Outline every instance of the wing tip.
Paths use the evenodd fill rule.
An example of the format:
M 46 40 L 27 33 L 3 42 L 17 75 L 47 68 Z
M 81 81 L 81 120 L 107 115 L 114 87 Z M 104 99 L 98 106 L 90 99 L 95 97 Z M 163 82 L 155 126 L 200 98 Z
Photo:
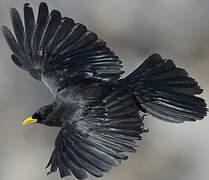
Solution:
M 30 3 L 26 2 L 25 4 L 24 2 L 24 9 L 26 7 L 30 7 Z
M 158 53 L 153 53 L 153 54 L 148 57 L 148 58 L 153 60 L 158 59 L 158 60 L 161 59 L 163 60 L 160 54 Z
M 48 11 L 48 6 L 46 2 L 41 2 L 39 5 L 39 10 L 42 9 L 44 9 Z
M 48 6 L 46 2 L 41 2 L 40 5 L 41 6 L 49 7 Z
M 13 7 L 11 7 L 9 11 L 10 13 L 10 15 L 13 21 L 13 18 L 17 16 L 18 14 L 19 16 L 19 13 L 17 9 Z
M 10 43 L 8 42 L 12 39 L 11 38 L 15 41 L 16 41 L 15 36 L 14 38 L 13 34 L 7 26 L 3 25 L 1 25 L 0 28 L 3 35 L 8 45 Z M 10 44 L 9 47 L 11 48 Z
M 29 4 L 31 3 L 26 2 L 28 3 L 24 3 L 23 9 L 24 11 L 24 16 L 25 14 L 28 9 L 32 9 L 31 5 Z
M 8 32 L 9 28 L 8 30 L 7 26 L 3 25 L 1 25 L 0 28 L 3 34 L 6 34 L 4 33 Z
M 61 12 L 55 9 L 53 9 L 50 14 L 51 19 L 52 17 L 56 18 L 60 18 L 61 20 Z

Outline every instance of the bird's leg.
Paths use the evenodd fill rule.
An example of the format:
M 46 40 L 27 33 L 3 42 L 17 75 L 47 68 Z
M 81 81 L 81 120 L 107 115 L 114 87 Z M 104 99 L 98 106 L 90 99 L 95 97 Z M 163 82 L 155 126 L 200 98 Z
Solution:
M 143 122 L 145 118 L 146 115 L 147 117 L 147 114 L 143 114 L 145 115 L 140 116 L 140 120 Z M 149 132 L 149 128 L 145 129 L 143 129 L 143 131 L 144 133 L 148 133 Z
M 147 114 L 145 114 L 141 116 L 140 117 L 143 122 L 145 118 L 146 115 L 147 117 Z
M 148 133 L 149 132 L 149 128 L 145 129 L 143 129 L 143 133 Z

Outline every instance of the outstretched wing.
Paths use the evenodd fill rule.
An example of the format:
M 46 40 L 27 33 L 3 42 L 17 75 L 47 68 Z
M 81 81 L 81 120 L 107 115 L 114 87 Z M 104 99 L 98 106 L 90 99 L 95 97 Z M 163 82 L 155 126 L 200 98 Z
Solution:
M 55 95 L 58 89 L 80 81 L 101 81 L 115 79 L 119 78 L 123 72 L 121 62 L 117 56 L 106 46 L 106 42 L 99 38 L 98 38 L 96 34 L 87 30 L 86 26 L 75 22 L 70 18 L 61 16 L 60 12 L 56 10 L 52 10 L 50 14 L 46 3 L 40 3 L 37 21 L 35 24 L 35 20 L 32 8 L 31 8 L 27 2 L 24 6 L 24 16 L 25 28 L 18 12 L 16 9 L 12 8 L 10 12 L 13 27 L 16 38 L 15 38 L 7 27 L 2 26 L 2 31 L 9 46 L 13 53 L 12 58 L 13 62 L 19 67 L 29 72 L 35 79 L 43 81 Z
M 67 176 L 72 174 L 79 179 L 83 179 L 87 177 L 86 171 L 97 177 L 102 177 L 104 172 L 108 172 L 114 166 L 118 166 L 122 160 L 125 160 L 129 157 L 122 152 L 135 152 L 137 148 L 139 140 L 141 139 L 141 134 L 145 131 L 142 120 L 138 114 L 138 109 L 136 105 L 135 99 L 124 90 L 120 91 L 115 90 L 105 98 L 101 100 L 100 105 L 96 105 L 85 111 L 86 112 L 83 119 L 77 120 L 63 127 L 56 138 L 55 147 L 47 167 L 51 166 L 50 173 L 55 172 L 59 168 L 61 177 Z

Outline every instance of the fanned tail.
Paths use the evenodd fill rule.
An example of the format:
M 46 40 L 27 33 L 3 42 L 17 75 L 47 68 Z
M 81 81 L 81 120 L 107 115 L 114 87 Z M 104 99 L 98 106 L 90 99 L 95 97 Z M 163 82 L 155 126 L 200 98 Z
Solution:
M 193 121 L 202 119 L 206 116 L 207 112 L 207 106 L 205 100 L 194 95 L 201 94 L 203 90 L 198 85 L 198 84 L 193 78 L 189 77 L 187 72 L 184 69 L 176 67 L 172 60 L 163 60 L 159 54 L 153 54 L 141 65 L 133 72 L 128 76 L 124 79 L 136 97 L 142 108 L 149 114 L 157 118 L 165 121 L 177 123 L 181 123 L 185 121 Z

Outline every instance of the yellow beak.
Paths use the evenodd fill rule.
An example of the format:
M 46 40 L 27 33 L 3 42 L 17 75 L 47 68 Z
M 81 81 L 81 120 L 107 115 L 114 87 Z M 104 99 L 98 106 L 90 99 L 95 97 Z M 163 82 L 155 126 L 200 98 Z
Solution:
M 37 119 L 32 119 L 34 118 L 30 117 L 28 118 L 22 122 L 22 126 L 23 125 L 29 124 L 37 122 Z

